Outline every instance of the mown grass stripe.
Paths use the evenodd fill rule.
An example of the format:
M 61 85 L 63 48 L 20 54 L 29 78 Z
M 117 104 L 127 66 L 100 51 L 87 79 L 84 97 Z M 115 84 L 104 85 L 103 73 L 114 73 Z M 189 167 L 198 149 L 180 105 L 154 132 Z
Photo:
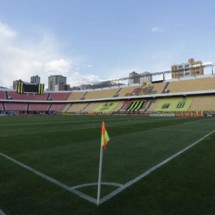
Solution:
M 190 145 L 181 150 L 163 161 L 154 166 L 142 174 L 131 180 L 117 189 L 115 190 L 111 193 L 105 196 L 100 200 L 100 204 L 101 204 L 109 200 L 115 196 L 129 187 L 135 183 L 136 183 L 142 179 L 146 176 L 153 172 L 164 165 L 180 155 L 188 150 L 199 143 L 206 138 L 211 135 L 215 132 L 215 128 L 214 130 L 205 135 L 201 138 Z
M 28 170 L 36 175 L 37 175 L 46 180 L 58 186 L 59 187 L 63 188 L 63 189 L 68 191 L 79 196 L 80 197 L 93 203 L 96 204 L 96 200 L 92 197 L 85 194 L 77 190 L 71 188 L 70 186 L 66 185 L 59 181 L 53 178 L 48 176 L 41 172 L 13 158 L 5 154 L 0 152 L 0 156 L 1 156 L 11 161 L 19 166 L 20 166 Z

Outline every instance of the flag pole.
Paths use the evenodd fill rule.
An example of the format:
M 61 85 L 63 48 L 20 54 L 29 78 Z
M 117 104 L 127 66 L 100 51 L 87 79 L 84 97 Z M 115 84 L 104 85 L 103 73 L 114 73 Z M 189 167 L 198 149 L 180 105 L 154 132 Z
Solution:
M 99 168 L 98 183 L 97 198 L 97 206 L 99 206 L 100 202 L 101 187 L 102 170 L 103 156 L 103 148 L 101 143 L 100 151 L 100 155 Z

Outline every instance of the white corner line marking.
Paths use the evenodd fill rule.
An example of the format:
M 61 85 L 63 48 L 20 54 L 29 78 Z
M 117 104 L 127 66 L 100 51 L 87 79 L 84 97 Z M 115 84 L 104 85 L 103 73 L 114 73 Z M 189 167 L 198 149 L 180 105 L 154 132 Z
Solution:
M 77 190 L 71 188 L 70 186 L 66 185 L 59 181 L 53 178 L 48 176 L 41 172 L 19 161 L 1 152 L 0 151 L 0 156 L 1 156 L 24 168 L 46 180 L 58 186 L 59 187 L 63 188 L 63 189 L 68 191 L 79 196 L 80 197 L 93 203 L 96 204 L 96 199 L 81 192 Z
M 96 183 L 90 183 L 77 185 L 69 188 L 71 188 L 71 190 L 78 189 L 91 186 L 97 186 L 98 184 L 98 182 L 94 182 Z M 122 184 L 111 182 L 102 182 L 101 185 L 113 186 L 118 187 L 122 186 Z
M 180 151 L 174 154 L 168 158 L 154 166 L 142 174 L 131 180 L 125 184 L 120 187 L 109 194 L 105 196 L 100 200 L 100 204 L 101 204 L 112 198 L 118 194 L 132 185 L 142 179 L 146 176 L 153 172 L 162 166 L 170 161 L 183 153 L 194 146 L 199 143 L 206 138 L 215 132 L 215 128 L 214 130 L 205 135 L 198 140 L 193 143 L 190 145 L 186 147 Z
M 107 185 L 118 186 L 120 187 L 109 194 L 105 196 L 100 200 L 100 204 L 104 203 L 132 185 L 162 166 L 181 154 L 183 153 L 203 140 L 215 132 L 215 129 L 195 142 L 178 152 L 163 161 L 159 163 L 142 174 L 131 180 L 125 184 L 123 185 L 116 183 L 111 183 L 105 182 L 102 184 Z M 1 152 L 0 151 L 0 156 L 1 156 L 24 168 L 46 180 L 74 194 L 94 204 L 98 201 L 94 198 L 75 189 L 77 188 L 86 187 L 86 183 L 85 185 L 79 185 L 72 187 L 68 186 L 57 180 L 53 178 L 48 176 L 41 172 L 17 160 Z M 91 185 L 97 184 L 95 183 L 91 183 L 87 185 L 93 186 Z

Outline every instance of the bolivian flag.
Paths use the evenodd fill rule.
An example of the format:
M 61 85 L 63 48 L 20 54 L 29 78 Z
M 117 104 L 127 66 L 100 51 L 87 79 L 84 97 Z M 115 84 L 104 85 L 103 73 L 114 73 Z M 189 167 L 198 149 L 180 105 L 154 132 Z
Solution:
M 106 129 L 105 123 L 103 120 L 102 124 L 101 135 L 101 143 L 103 150 L 106 150 L 106 146 L 108 143 L 110 139 Z

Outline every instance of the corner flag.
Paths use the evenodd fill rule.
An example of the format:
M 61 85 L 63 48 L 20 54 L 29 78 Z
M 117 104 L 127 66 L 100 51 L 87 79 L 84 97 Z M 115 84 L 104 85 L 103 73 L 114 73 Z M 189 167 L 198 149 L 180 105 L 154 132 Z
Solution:
M 102 124 L 101 135 L 101 143 L 103 150 L 106 150 L 106 147 L 110 139 L 106 129 L 105 123 L 103 120 Z
M 98 179 L 98 183 L 97 200 L 97 204 L 99 207 L 100 202 L 101 186 L 102 171 L 103 155 L 103 150 L 105 150 L 108 143 L 110 139 L 106 129 L 105 123 L 103 120 L 102 124 L 101 133 L 101 138 L 100 153 L 99 170 Z

